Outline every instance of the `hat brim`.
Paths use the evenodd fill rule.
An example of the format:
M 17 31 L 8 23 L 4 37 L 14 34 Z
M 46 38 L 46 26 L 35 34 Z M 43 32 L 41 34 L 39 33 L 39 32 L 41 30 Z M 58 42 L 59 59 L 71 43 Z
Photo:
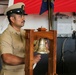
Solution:
M 18 14 L 27 15 L 24 10 L 23 10 L 19 8 L 18 9 L 14 9 L 7 12 L 7 14 L 8 16 L 12 14 Z

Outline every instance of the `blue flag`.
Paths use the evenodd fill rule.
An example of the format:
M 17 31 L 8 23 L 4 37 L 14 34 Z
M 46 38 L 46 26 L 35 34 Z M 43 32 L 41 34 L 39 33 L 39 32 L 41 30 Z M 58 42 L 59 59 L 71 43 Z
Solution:
M 41 4 L 40 14 L 41 14 L 48 10 L 48 4 L 47 0 L 42 0 L 42 6 Z M 51 2 L 50 1 L 50 5 L 53 9 L 54 6 L 55 5 Z

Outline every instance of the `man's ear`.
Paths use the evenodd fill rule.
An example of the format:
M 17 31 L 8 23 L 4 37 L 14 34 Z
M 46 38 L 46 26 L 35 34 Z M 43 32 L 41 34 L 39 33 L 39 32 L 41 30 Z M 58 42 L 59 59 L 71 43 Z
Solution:
M 15 19 L 13 16 L 12 17 L 11 15 L 10 19 L 13 23 Z

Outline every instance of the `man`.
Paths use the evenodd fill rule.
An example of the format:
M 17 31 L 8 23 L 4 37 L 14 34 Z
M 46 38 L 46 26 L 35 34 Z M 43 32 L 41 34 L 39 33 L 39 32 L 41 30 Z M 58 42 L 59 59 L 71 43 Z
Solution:
M 2 69 L 1 74 L 4 75 L 25 75 L 24 69 L 25 67 L 25 31 L 20 28 L 23 26 L 24 26 L 25 18 L 24 14 L 25 14 L 24 8 L 25 4 L 23 3 L 17 3 L 7 8 L 5 12 L 5 16 L 6 14 L 9 21 L 9 24 L 7 29 L 2 33 L 1 38 L 1 53 L 2 63 L 3 61 L 2 65 Z M 34 55 L 34 59 L 33 63 L 38 63 L 38 62 L 41 58 L 41 56 L 40 55 L 36 55 L 35 57 Z

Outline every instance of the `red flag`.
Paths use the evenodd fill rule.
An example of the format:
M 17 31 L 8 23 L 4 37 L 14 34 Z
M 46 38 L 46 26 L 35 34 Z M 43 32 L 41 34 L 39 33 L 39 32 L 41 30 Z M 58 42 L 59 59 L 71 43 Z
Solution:
M 42 5 L 42 0 L 14 0 L 14 3 L 22 2 L 25 3 L 25 10 L 27 14 L 39 14 L 40 13 L 41 3 Z
M 55 0 L 54 5 L 54 12 L 76 12 L 76 0 Z

